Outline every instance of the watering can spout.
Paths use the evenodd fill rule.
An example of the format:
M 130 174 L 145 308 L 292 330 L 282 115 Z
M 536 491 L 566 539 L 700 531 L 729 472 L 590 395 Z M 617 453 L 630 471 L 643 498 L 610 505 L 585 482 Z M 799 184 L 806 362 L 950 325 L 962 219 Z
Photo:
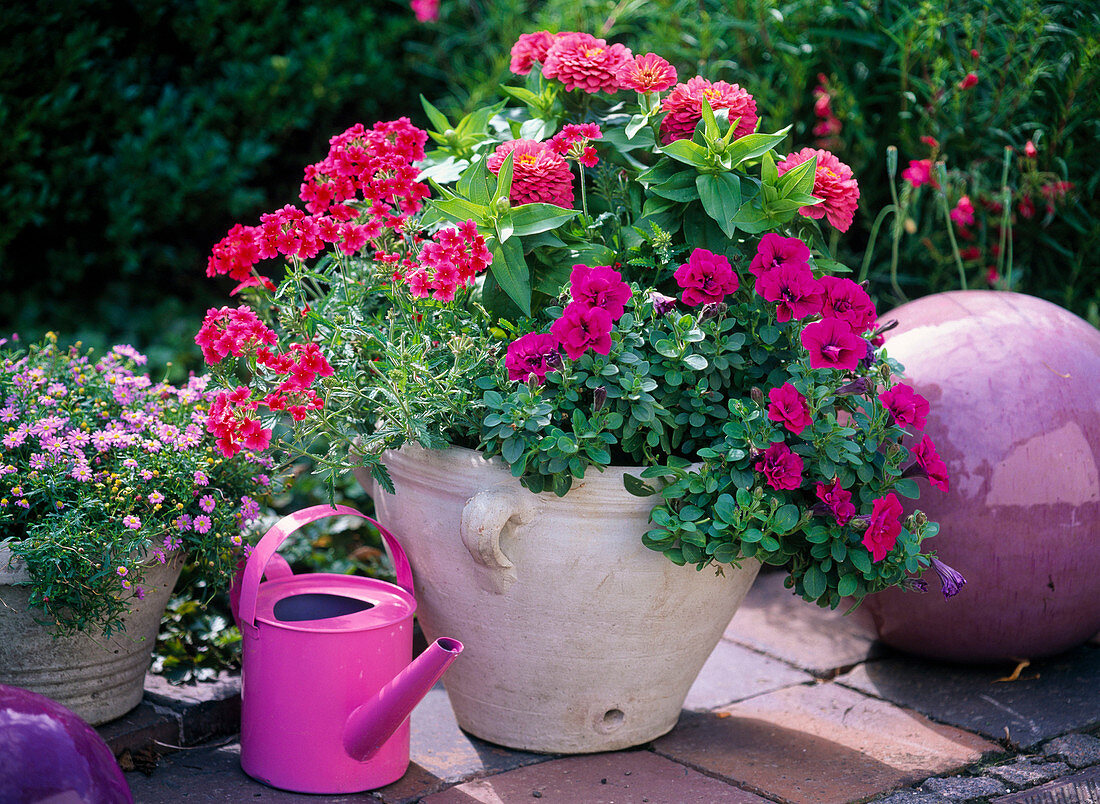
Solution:
M 361 762 L 369 760 L 408 717 L 416 705 L 427 693 L 463 649 L 462 643 L 453 639 L 441 638 L 433 642 L 429 647 L 370 700 L 357 707 L 348 718 L 344 728 L 343 746 L 349 756 Z

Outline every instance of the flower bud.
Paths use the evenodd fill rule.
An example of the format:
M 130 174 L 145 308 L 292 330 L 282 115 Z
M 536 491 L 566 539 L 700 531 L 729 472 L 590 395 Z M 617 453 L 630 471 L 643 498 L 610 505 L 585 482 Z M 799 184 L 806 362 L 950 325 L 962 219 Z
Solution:
M 835 395 L 839 397 L 854 395 L 864 395 L 868 393 L 871 387 L 869 381 L 863 377 L 859 377 L 854 380 L 843 385 L 835 391 Z
M 753 401 L 758 405 L 763 404 L 764 398 L 763 390 L 755 386 L 750 389 L 750 396 Z
M 493 211 L 499 214 L 502 214 L 508 211 L 511 205 L 509 199 L 506 197 L 500 197 L 493 204 Z
M 870 524 L 870 517 L 866 515 L 858 515 L 849 520 L 848 524 L 854 530 L 859 533 L 866 531 Z
M 648 295 L 648 299 L 653 305 L 654 314 L 660 316 L 667 314 L 675 309 L 676 299 L 652 290 Z
M 604 386 L 599 386 L 593 390 L 593 411 L 598 412 L 604 408 L 607 398 L 607 388 Z
M 898 161 L 898 151 L 896 146 L 891 145 L 887 147 L 887 168 L 889 176 L 892 182 L 896 176 Z

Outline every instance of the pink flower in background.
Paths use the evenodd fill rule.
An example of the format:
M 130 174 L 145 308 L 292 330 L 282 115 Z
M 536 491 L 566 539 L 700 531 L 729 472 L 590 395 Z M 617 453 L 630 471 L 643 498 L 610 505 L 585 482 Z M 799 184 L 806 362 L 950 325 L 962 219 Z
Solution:
M 677 76 L 675 68 L 665 59 L 653 53 L 648 53 L 641 56 L 637 56 L 621 65 L 618 72 L 619 87 L 626 89 L 631 89 L 640 93 L 647 93 L 655 91 L 663 91 L 676 84 Z
M 792 451 L 785 443 L 779 442 L 771 444 L 762 454 L 761 459 L 754 466 L 755 470 L 764 474 L 767 480 L 768 485 L 777 490 L 790 490 L 798 488 L 802 482 L 803 460 L 800 456 Z
M 821 313 L 824 318 L 836 318 L 846 321 L 855 333 L 863 333 L 874 325 L 877 319 L 877 312 L 871 299 L 862 286 L 848 278 L 829 275 L 825 275 L 819 281 L 823 291 Z
M 902 171 L 902 179 L 911 184 L 915 189 L 925 184 L 929 184 L 934 188 L 938 186 L 932 176 L 932 163 L 930 159 L 923 159 L 921 160 L 912 160 L 907 168 Z
M 898 426 L 919 431 L 924 429 L 930 408 L 928 401 L 911 387 L 903 383 L 900 383 L 878 395 L 878 401 L 891 412 Z
M 970 72 L 959 82 L 958 87 L 959 89 L 964 91 L 973 87 L 978 83 L 979 79 L 975 73 Z
M 677 283 L 683 291 L 682 298 L 683 303 L 694 306 L 722 301 L 725 296 L 736 291 L 739 286 L 739 280 L 726 257 L 697 247 L 690 256 L 688 262 L 679 266 L 674 274 Z
M 524 335 L 511 342 L 507 349 L 505 364 L 508 372 L 509 380 L 526 382 L 532 374 L 540 385 L 544 382 L 546 373 L 556 370 L 561 367 L 561 363 L 557 337 L 550 333 L 537 333 L 532 332 Z
M 545 62 L 547 52 L 557 37 L 546 30 L 528 34 L 521 34 L 511 49 L 510 71 L 519 75 L 525 75 L 530 73 L 535 62 L 541 63 Z
M 749 267 L 750 272 L 758 279 L 765 273 L 783 266 L 802 267 L 809 268 L 810 250 L 802 240 L 796 237 L 786 237 L 773 233 L 766 233 L 762 237 Z
M 786 263 L 759 276 L 755 286 L 756 293 L 766 300 L 777 304 L 777 321 L 786 322 L 793 318 L 801 320 L 820 312 L 822 300 L 822 286 L 814 277 L 808 265 L 793 263 Z
M 663 101 L 661 108 L 666 114 L 660 125 L 660 139 L 663 144 L 682 139 L 690 139 L 702 115 L 702 98 L 707 98 L 712 110 L 727 109 L 730 121 L 740 119 L 733 136 L 738 138 L 754 132 L 758 119 L 755 98 L 738 85 L 723 81 L 711 82 L 697 75 L 685 83 L 677 84 Z
M 587 93 L 604 92 L 613 93 L 619 89 L 617 74 L 620 67 L 633 57 L 631 51 L 620 44 L 608 45 L 606 41 L 585 33 L 568 33 L 559 35 L 547 50 L 542 72 L 545 77 L 561 81 L 567 90 L 580 89 Z
M 613 321 L 618 320 L 625 311 L 625 304 L 631 297 L 630 287 L 623 281 L 620 273 L 609 266 L 598 266 L 590 267 L 582 264 L 574 265 L 570 278 L 571 293 L 574 301 L 587 307 L 599 307 L 607 311 Z
M 513 180 L 509 198 L 513 204 L 548 203 L 567 208 L 573 208 L 573 174 L 564 158 L 545 143 L 524 139 L 502 142 L 486 162 L 491 173 L 498 174 L 502 164 L 509 153 L 513 153 Z
M 855 514 L 855 507 L 851 500 L 851 493 L 841 487 L 839 479 L 834 479 L 831 484 L 820 482 L 815 486 L 815 494 L 821 502 L 823 508 L 833 515 L 837 525 L 844 526 Z
M 813 219 L 826 218 L 829 224 L 842 232 L 846 232 L 852 223 L 860 195 L 858 185 L 850 168 L 829 151 L 811 148 L 805 148 L 790 154 L 776 166 L 780 176 L 800 164 L 817 157 L 814 185 L 811 195 L 825 200 L 821 204 L 801 207 L 798 213 Z
M 1028 140 L 1024 148 L 1025 156 L 1029 158 L 1033 159 L 1037 156 L 1038 152 L 1036 146 L 1032 140 Z
M 768 393 L 769 402 L 768 411 L 768 419 L 782 424 L 795 435 L 800 434 L 805 427 L 812 423 L 810 408 L 807 399 L 790 382 L 772 389 Z
M 847 323 L 837 318 L 826 318 L 806 326 L 801 333 L 801 342 L 809 353 L 810 364 L 813 369 L 825 368 L 855 370 L 867 353 L 867 342 L 853 331 Z
M 862 543 L 871 553 L 873 562 L 882 561 L 894 546 L 901 529 L 900 517 L 902 513 L 902 507 L 895 494 L 891 492 L 884 497 L 874 500 L 869 525 L 862 538 Z
M 610 334 L 613 323 L 607 311 L 599 307 L 587 307 L 575 302 L 566 306 L 561 316 L 551 326 L 551 332 L 562 346 L 571 360 L 577 360 L 590 348 L 599 354 L 608 355 L 612 344 Z
M 949 214 L 951 219 L 957 225 L 961 227 L 973 225 L 975 220 L 973 204 L 967 195 L 963 195 Z
M 410 7 L 415 14 L 417 21 L 422 23 L 438 21 L 440 12 L 440 0 L 411 0 Z

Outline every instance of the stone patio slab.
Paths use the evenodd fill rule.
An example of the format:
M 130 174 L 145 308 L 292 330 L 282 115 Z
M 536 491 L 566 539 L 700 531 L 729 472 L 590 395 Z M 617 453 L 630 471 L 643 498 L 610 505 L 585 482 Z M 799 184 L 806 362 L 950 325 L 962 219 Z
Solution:
M 864 695 L 832 682 L 807 686 L 794 686 L 743 701 L 708 714 L 685 713 L 676 729 L 652 745 L 658 753 L 761 794 L 795 804 L 840 804 L 860 800 L 963 767 L 996 750 L 997 746 L 970 733 L 933 722 L 919 714 Z
M 1033 788 L 990 800 L 992 804 L 1100 804 L 1100 768 L 1091 768 L 1085 771 Z
M 783 586 L 784 572 L 763 572 L 757 579 L 726 630 L 723 638 L 781 660 L 817 676 L 827 678 L 860 662 L 882 655 L 885 650 L 876 640 L 869 616 L 862 607 L 846 617 L 843 609 L 829 610 L 804 601 Z
M 1010 675 L 1014 668 L 1006 664 L 970 666 L 934 662 L 908 657 L 899 657 L 861 665 L 838 679 L 839 683 L 917 711 L 934 719 L 996 739 L 1007 738 L 1026 749 L 1052 737 L 1075 731 L 1085 731 L 1100 723 L 1100 708 L 1096 680 L 1100 672 L 1100 649 L 1083 647 L 1066 654 L 1034 662 L 1024 670 L 1017 681 L 997 681 Z
M 769 804 L 766 800 L 648 751 L 628 751 L 561 758 L 463 784 L 426 797 L 422 804 L 503 804 L 507 802 L 535 801 L 553 804 L 641 804 Z
M 722 640 L 715 648 L 690 690 L 684 705 L 685 710 L 708 710 L 791 685 L 812 682 L 814 677 L 786 664 L 734 643 Z

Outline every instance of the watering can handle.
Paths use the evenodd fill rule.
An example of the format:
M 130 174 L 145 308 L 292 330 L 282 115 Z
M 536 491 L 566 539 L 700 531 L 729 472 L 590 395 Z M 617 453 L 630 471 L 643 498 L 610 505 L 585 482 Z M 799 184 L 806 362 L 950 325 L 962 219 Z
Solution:
M 392 559 L 398 585 L 414 596 L 414 590 L 411 569 L 407 557 L 395 537 L 383 526 L 375 520 L 350 507 L 342 505 L 317 505 L 297 511 L 282 518 L 269 529 L 252 550 L 242 574 L 238 622 L 254 627 L 258 588 L 268 563 L 286 538 L 299 528 L 314 521 L 331 516 L 341 515 L 358 517 L 372 523 L 379 531 Z

